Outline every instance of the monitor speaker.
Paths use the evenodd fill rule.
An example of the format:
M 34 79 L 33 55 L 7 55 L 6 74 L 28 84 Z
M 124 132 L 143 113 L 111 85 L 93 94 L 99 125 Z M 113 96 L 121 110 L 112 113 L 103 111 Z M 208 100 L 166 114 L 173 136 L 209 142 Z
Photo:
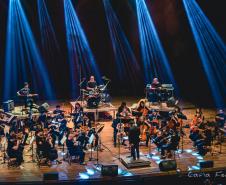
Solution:
M 10 111 L 14 110 L 14 101 L 13 100 L 9 100 L 5 102 L 3 102 L 3 108 L 4 112 L 12 112 Z
M 101 174 L 104 176 L 117 176 L 118 174 L 118 165 L 102 165 L 101 170 Z
M 47 172 L 49 173 L 44 173 L 43 175 L 43 179 L 44 181 L 53 180 L 58 180 L 59 179 L 59 175 L 58 172 Z
M 199 162 L 199 165 L 201 169 L 206 168 L 213 168 L 214 164 L 214 162 L 210 160 L 209 161 L 205 161 Z
M 159 164 L 160 171 L 167 171 L 176 170 L 177 168 L 177 164 L 175 160 L 163 160 L 165 161 L 161 161 Z

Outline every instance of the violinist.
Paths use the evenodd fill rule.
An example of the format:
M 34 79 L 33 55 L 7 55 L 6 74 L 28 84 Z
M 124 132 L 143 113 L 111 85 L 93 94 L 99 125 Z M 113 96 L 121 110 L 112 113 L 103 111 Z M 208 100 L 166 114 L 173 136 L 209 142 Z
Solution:
M 151 110 L 150 114 L 148 116 L 148 121 L 152 123 L 152 125 L 156 127 L 157 128 L 159 128 L 159 120 L 161 117 L 158 111 L 154 110 Z
M 223 110 L 219 110 L 217 114 L 216 115 L 215 119 L 218 127 L 220 128 L 224 128 L 226 119 L 226 116 Z
M 165 153 L 166 150 L 168 154 L 168 158 L 172 157 L 171 150 L 176 150 L 177 146 L 178 147 L 180 139 L 179 133 L 176 130 L 170 137 L 169 135 L 169 139 L 166 144 L 163 144 L 160 149 L 161 149 L 161 159 L 165 159 L 166 158 Z
M 21 143 L 20 142 L 17 138 L 17 136 L 14 131 L 11 131 L 8 136 L 8 142 L 7 153 L 10 158 L 16 158 L 16 166 L 19 166 L 22 170 L 23 168 L 23 166 L 21 165 L 23 161 L 23 149 L 25 148 L 21 147 Z
M 67 137 L 66 143 L 68 151 L 71 157 L 72 156 L 77 156 L 79 157 L 79 161 L 81 165 L 85 164 L 84 162 L 85 156 L 85 152 L 84 152 L 82 147 L 79 143 L 79 142 L 74 140 L 75 135 L 73 134 L 69 134 Z

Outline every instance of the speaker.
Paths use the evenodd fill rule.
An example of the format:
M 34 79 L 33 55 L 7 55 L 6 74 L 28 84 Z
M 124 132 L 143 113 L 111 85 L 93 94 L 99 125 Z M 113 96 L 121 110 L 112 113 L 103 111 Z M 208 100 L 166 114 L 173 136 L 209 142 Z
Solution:
M 13 100 L 9 100 L 5 102 L 3 102 L 3 108 L 4 112 L 12 112 L 10 111 L 14 110 L 14 101 Z
M 44 181 L 53 180 L 58 180 L 59 176 L 58 172 L 47 172 L 49 173 L 44 173 L 43 175 L 43 179 Z
M 210 161 L 205 161 L 199 162 L 199 165 L 201 169 L 206 168 L 213 168 L 214 164 L 214 161 L 212 161 L 208 160 Z
M 118 174 L 118 165 L 102 165 L 101 170 L 101 174 L 104 176 L 117 176 Z
M 39 112 L 41 113 L 48 112 L 49 106 L 49 104 L 47 103 L 43 103 L 38 109 Z
M 177 164 L 175 160 L 163 160 L 165 161 L 161 161 L 159 164 L 160 171 L 167 171 L 176 170 L 177 168 Z

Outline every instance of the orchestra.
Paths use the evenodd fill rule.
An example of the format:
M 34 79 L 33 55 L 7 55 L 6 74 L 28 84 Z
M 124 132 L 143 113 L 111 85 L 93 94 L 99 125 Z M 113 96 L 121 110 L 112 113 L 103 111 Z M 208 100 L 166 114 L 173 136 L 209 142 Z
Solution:
M 52 112 L 42 108 L 39 109 L 39 116 L 33 118 L 31 113 L 25 120 L 16 119 L 9 125 L 2 121 L 4 116 L 0 114 L 0 144 L 5 137 L 7 141 L 7 147 L 5 151 L 10 158 L 16 158 L 15 166 L 22 168 L 24 150 L 24 146 L 32 144 L 31 148 L 33 149 L 33 139 L 36 144 L 36 156 L 45 164 L 51 165 L 53 161 L 58 161 L 58 149 L 67 147 L 68 155 L 78 160 L 81 165 L 85 164 L 85 158 L 89 147 L 93 147 L 97 151 L 100 140 L 98 133 L 104 128 L 99 126 L 89 114 L 85 113 L 83 104 L 77 101 L 71 113 L 69 113 L 62 108 L 61 105 L 57 105 Z M 183 113 L 181 107 L 175 106 L 175 110 L 163 114 L 158 110 L 149 108 L 146 103 L 147 99 L 141 99 L 135 108 L 129 108 L 126 102 L 123 101 L 119 107 L 115 118 L 112 122 L 113 132 L 113 143 L 114 147 L 127 146 L 128 142 L 131 155 L 133 160 L 139 160 L 140 156 L 139 150 L 141 143 L 145 143 L 145 147 L 149 147 L 153 143 L 159 151 L 162 159 L 168 158 L 172 158 L 172 151 L 176 151 L 180 146 L 180 142 L 185 135 L 183 121 L 188 119 Z M 195 112 L 194 117 L 188 126 L 190 131 L 189 137 L 193 143 L 193 147 L 195 147 L 200 155 L 204 155 L 208 152 L 213 140 L 217 136 L 220 129 L 224 128 L 225 124 L 225 115 L 223 110 L 219 110 L 216 115 L 214 124 L 212 125 L 204 120 L 204 115 L 200 107 Z M 98 86 L 94 76 L 91 76 L 86 88 L 84 92 L 88 92 L 87 104 L 86 108 L 90 108 L 88 103 L 91 98 L 99 97 L 98 92 L 103 90 L 105 86 Z M 26 97 L 26 106 L 29 97 L 33 97 L 30 94 L 29 84 L 25 83 L 25 87 L 17 92 L 18 96 Z M 156 77 L 151 84 L 151 91 L 156 92 L 161 88 L 161 84 Z

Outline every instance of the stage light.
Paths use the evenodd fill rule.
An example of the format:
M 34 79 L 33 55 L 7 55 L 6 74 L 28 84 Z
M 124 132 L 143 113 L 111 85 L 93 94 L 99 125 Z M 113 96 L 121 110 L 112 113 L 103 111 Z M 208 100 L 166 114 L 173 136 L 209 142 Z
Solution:
M 129 42 L 123 30 L 115 13 L 113 9 L 109 0 L 103 0 L 104 7 L 107 21 L 111 40 L 114 54 L 117 68 L 118 75 L 120 80 L 127 79 L 131 80 L 135 85 L 137 81 L 138 83 L 138 78 L 141 72 L 140 73 L 140 68 L 131 47 Z
M 204 70 L 206 74 L 213 97 L 217 108 L 225 108 L 226 86 L 226 49 L 225 44 L 220 37 L 212 25 L 199 6 L 195 0 L 183 0 L 183 2 L 189 22 L 197 47 L 203 66 Z
M 93 74 L 96 78 L 98 83 L 102 82 L 101 81 L 101 75 L 98 68 L 88 42 L 77 15 L 72 3 L 71 0 L 64 0 L 64 7 L 65 19 L 66 29 L 67 43 L 68 51 L 69 55 L 68 56 L 70 64 L 71 75 L 72 97 L 74 98 L 78 95 L 79 91 L 77 84 L 79 84 L 79 79 L 81 75 L 87 77 Z
M 3 99 L 7 100 L 8 99 L 14 97 L 17 91 L 25 81 L 32 82 L 32 90 L 38 93 L 47 99 L 54 99 L 53 91 L 47 71 L 45 66 L 43 62 L 38 49 L 36 45 L 34 37 L 27 19 L 21 4 L 19 0 L 10 0 L 9 3 L 8 21 L 7 32 L 6 59 L 5 59 L 4 92 Z M 31 76 L 31 79 L 28 79 L 28 76 Z
M 136 7 L 137 15 L 139 30 L 140 43 L 144 69 L 145 73 L 145 77 L 146 83 L 150 83 L 151 81 L 154 77 L 158 77 L 163 83 L 172 83 L 174 86 L 176 90 L 178 90 L 167 58 L 165 54 L 161 43 L 157 32 L 146 4 L 144 0 L 136 0 Z
M 79 173 L 80 178 L 84 180 L 87 179 L 89 179 L 89 175 L 86 173 Z
M 60 51 L 58 42 L 57 41 L 55 31 L 54 31 L 52 23 L 46 6 L 45 0 L 37 0 L 37 4 L 38 12 L 39 22 L 41 37 L 43 52 L 44 54 L 49 56 L 51 59 L 55 54 L 55 53 Z

